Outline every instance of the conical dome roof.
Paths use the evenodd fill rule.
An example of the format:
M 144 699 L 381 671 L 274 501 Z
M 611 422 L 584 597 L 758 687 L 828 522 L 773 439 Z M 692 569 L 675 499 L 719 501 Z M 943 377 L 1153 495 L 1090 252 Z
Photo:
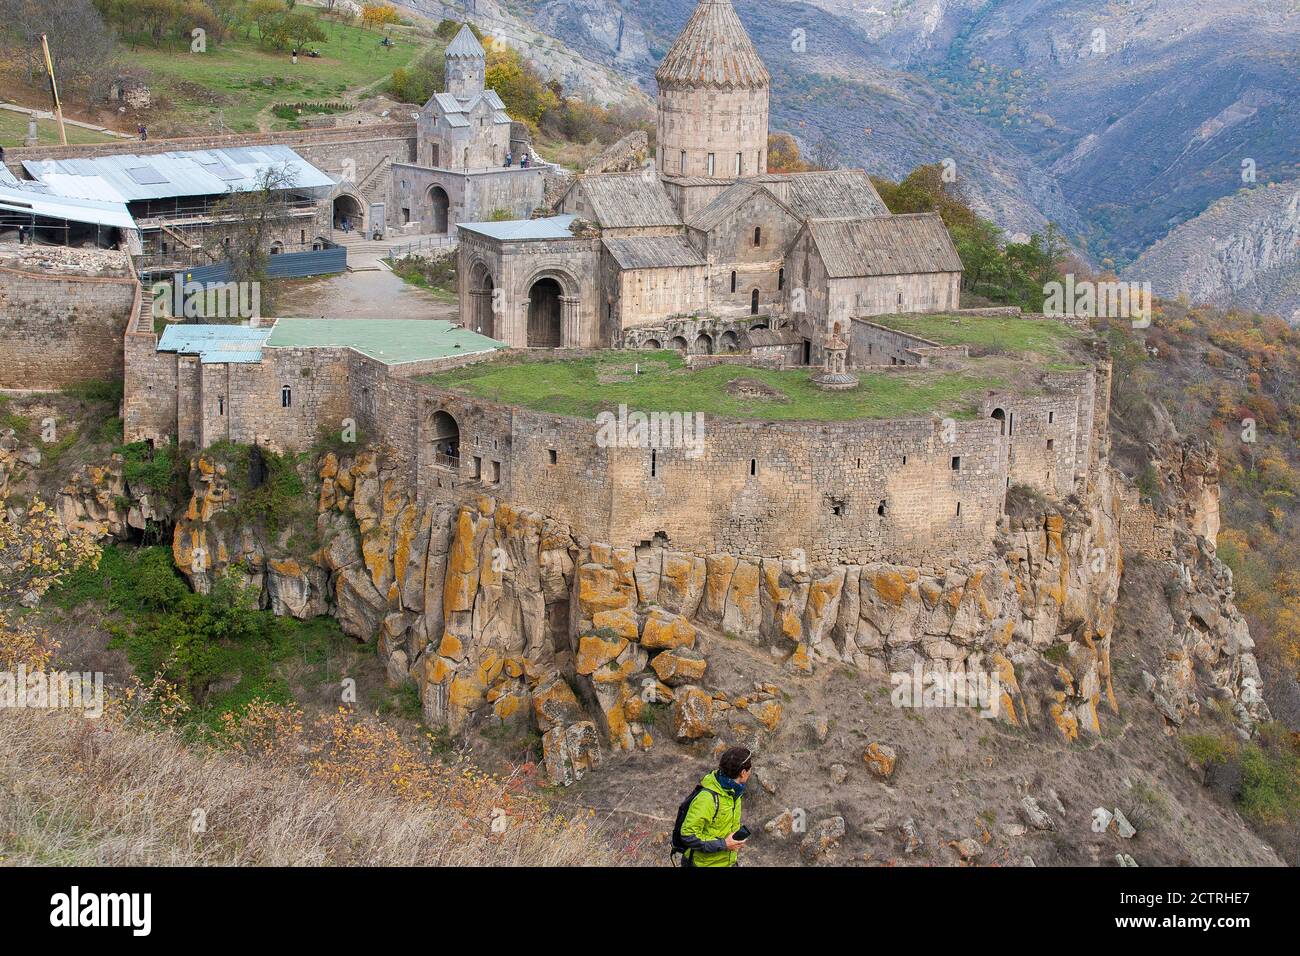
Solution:
M 660 86 L 687 86 L 714 87 L 727 89 L 765 87 L 770 85 L 770 76 L 729 0 L 701 0 L 684 29 L 665 57 L 656 74 Z
M 485 59 L 485 50 L 469 26 L 465 24 L 444 52 L 447 57 L 458 58 Z

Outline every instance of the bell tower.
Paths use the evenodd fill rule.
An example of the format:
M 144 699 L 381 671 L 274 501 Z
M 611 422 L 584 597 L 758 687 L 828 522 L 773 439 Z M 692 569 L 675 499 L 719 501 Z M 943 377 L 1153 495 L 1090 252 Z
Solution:
M 446 91 L 461 100 L 468 100 L 483 92 L 485 88 L 486 57 L 484 49 L 470 28 L 466 24 L 448 46 L 445 53 L 446 75 Z

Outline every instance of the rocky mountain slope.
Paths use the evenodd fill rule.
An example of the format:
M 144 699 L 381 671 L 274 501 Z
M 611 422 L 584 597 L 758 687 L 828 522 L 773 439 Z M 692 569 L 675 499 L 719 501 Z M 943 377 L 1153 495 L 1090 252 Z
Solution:
M 1175 228 L 1170 234 L 1145 251 L 1121 276 L 1134 281 L 1150 281 L 1157 295 L 1172 298 L 1186 296 L 1191 302 L 1231 303 L 1260 312 L 1275 313 L 1294 322 L 1300 322 L 1300 180 L 1274 186 L 1247 189 L 1219 200 L 1198 217 Z
M 902 0 L 888 4 L 863 4 L 853 0 L 738 0 L 736 7 L 774 75 L 773 124 L 798 136 L 806 149 L 895 178 L 922 163 L 954 159 L 961 186 L 975 208 L 1013 233 L 1033 231 L 1051 218 L 1097 261 L 1112 260 L 1122 268 L 1177 226 L 1242 186 L 1243 162 L 1248 161 L 1261 185 L 1295 177 L 1300 148 L 1286 132 L 1299 126 L 1300 14 L 1290 0 L 1127 0 L 1121 4 L 1094 0 Z M 517 7 L 521 20 L 558 39 L 583 59 L 611 67 L 652 94 L 653 69 L 694 6 L 693 0 L 531 0 Z M 1257 282 L 1246 303 L 1285 300 L 1295 272 L 1256 266 Z
M 442 0 L 401 0 L 396 5 L 410 10 L 435 22 L 445 19 L 471 20 L 484 32 L 498 41 L 520 50 L 545 78 L 557 80 L 570 92 L 606 106 L 617 104 L 646 107 L 650 101 L 635 79 L 627 74 L 618 62 L 604 63 L 585 56 L 571 48 L 561 35 L 537 28 L 516 14 L 517 5 L 491 0 L 468 0 L 464 3 L 446 2 Z

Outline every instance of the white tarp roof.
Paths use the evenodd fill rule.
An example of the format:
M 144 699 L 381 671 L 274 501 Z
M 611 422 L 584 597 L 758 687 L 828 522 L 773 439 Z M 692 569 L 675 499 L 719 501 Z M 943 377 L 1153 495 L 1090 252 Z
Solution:
M 9 185 L 20 181 L 12 180 L 0 180 L 0 219 L 10 220 L 33 215 L 76 222 L 101 225 L 132 230 L 138 228 L 124 203 L 78 199 L 55 195 L 35 184 L 23 185 Z
M 22 164 L 29 174 L 61 196 L 95 201 L 124 203 L 175 197 L 218 195 L 233 191 L 245 191 L 255 188 L 264 172 L 272 168 L 287 168 L 292 184 L 289 188 L 302 191 L 329 190 L 336 184 L 332 178 L 303 159 L 292 149 L 279 144 L 206 150 L 193 150 L 141 155 L 126 154 L 80 159 L 24 160 Z

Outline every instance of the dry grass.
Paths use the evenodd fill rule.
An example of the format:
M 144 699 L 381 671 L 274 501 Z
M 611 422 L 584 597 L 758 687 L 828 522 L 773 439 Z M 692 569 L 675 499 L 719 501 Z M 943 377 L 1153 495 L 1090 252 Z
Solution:
M 560 819 L 516 777 L 504 781 L 465 769 L 423 761 L 386 727 L 365 725 L 346 714 L 259 739 L 256 748 L 245 746 L 247 736 L 222 748 L 186 744 L 174 731 L 144 728 L 121 720 L 89 720 L 71 713 L 4 710 L 0 720 L 0 861 L 10 865 L 456 865 L 517 866 L 608 865 L 631 861 L 635 854 L 616 852 L 587 819 Z M 282 728 L 294 723 L 293 714 L 277 715 Z M 504 816 L 506 825 L 494 833 L 493 818 Z M 195 832 L 201 814 L 206 831 Z

